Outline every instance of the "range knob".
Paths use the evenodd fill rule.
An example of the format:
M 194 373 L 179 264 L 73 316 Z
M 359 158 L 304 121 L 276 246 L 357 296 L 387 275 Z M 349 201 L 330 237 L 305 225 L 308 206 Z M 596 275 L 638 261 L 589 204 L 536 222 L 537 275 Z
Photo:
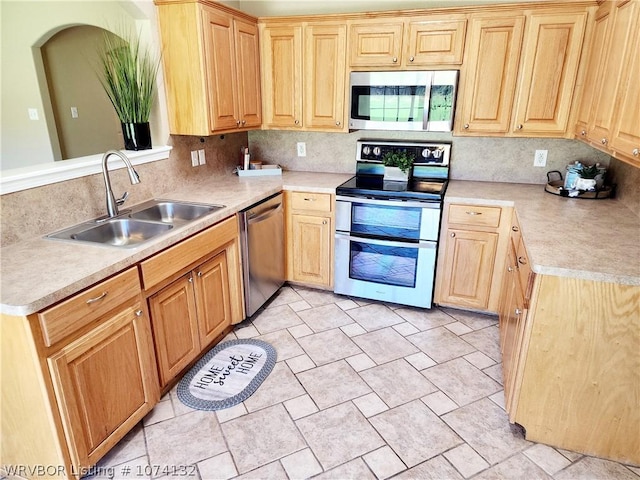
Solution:
M 434 158 L 438 159 L 442 156 L 443 152 L 442 149 L 437 149 L 433 151 L 432 154 Z
M 373 148 L 373 153 L 375 156 L 379 156 L 381 153 L 381 148 L 378 146 L 377 146 Z
M 365 155 L 369 155 L 371 152 L 371 147 L 367 145 L 365 145 L 362 149 L 362 153 Z
M 429 158 L 431 155 L 431 150 L 428 148 L 424 148 L 426 149 L 423 149 L 421 154 L 423 158 Z

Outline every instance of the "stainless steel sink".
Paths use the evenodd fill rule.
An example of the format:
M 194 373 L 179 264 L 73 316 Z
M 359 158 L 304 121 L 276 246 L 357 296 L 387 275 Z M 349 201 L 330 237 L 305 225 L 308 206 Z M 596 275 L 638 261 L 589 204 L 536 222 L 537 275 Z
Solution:
M 173 224 L 188 222 L 225 207 L 220 205 L 214 205 L 160 200 L 153 202 L 150 206 L 140 209 L 134 209 L 128 217 L 143 220 L 147 220 Z
M 152 200 L 132 207 L 128 210 L 121 211 L 120 215 L 112 218 L 104 217 L 81 223 L 74 226 L 45 236 L 45 238 L 77 242 L 82 242 L 122 248 L 134 248 L 145 242 L 168 232 L 176 226 L 182 226 L 208 214 L 224 208 L 226 206 L 164 200 Z

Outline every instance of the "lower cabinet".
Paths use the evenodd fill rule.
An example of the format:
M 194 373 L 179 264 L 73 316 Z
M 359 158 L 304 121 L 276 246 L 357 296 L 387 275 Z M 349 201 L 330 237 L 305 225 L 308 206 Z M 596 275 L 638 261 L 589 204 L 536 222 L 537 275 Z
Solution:
M 502 266 L 504 262 L 504 253 L 508 239 L 508 219 L 511 209 L 504 207 L 455 204 L 447 204 L 445 208 L 440 239 L 435 301 L 439 304 L 484 311 L 497 312 L 499 301 L 499 287 L 502 277 Z
M 231 310 L 226 250 L 205 262 L 147 299 L 150 307 L 161 386 L 165 386 L 172 380 L 200 354 L 203 349 L 216 339 L 231 322 Z
M 287 281 L 329 289 L 333 288 L 334 222 L 333 201 L 332 194 L 304 192 L 287 192 L 285 193 L 286 211 Z

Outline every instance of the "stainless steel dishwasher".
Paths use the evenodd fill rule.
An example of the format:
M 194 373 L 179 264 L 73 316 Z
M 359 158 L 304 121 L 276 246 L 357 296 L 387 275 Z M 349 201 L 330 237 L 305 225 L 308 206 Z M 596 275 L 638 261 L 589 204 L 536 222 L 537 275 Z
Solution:
M 285 278 L 284 212 L 283 203 L 283 195 L 279 193 L 264 200 L 238 213 L 239 214 L 245 300 L 246 317 L 250 317 L 284 284 Z

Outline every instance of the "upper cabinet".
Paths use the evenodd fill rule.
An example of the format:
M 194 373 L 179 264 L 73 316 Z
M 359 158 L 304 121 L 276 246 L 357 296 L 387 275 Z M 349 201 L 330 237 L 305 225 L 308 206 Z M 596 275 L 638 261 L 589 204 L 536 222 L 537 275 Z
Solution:
M 630 163 L 640 164 L 640 87 L 636 77 L 640 67 L 638 57 L 640 46 L 640 36 L 638 32 L 640 25 L 640 3 L 636 0 L 625 0 L 614 2 L 604 2 L 597 11 L 588 64 L 588 77 L 584 83 L 575 132 L 577 137 L 590 143 L 600 149 Z
M 259 52 L 257 19 L 226 7 L 209 2 L 201 3 L 197 0 L 180 1 L 168 0 L 156 0 L 162 45 L 162 53 L 171 133 L 182 135 L 209 135 L 220 132 L 230 132 L 261 127 L 261 109 Z
M 264 118 L 263 127 L 269 129 L 299 129 L 321 131 L 346 131 L 346 101 L 348 90 L 347 86 L 346 55 L 346 26 L 343 22 L 292 22 L 288 24 L 260 24 L 261 44 L 263 104 Z
M 460 134 L 514 136 L 565 136 L 571 112 L 574 88 L 579 66 L 588 13 L 585 9 L 573 11 L 526 11 L 521 14 L 514 12 L 493 15 L 481 14 L 472 15 L 470 29 L 462 75 L 463 83 L 455 131 Z
M 369 19 L 349 22 L 349 63 L 351 67 L 403 68 L 420 67 L 430 67 L 440 65 L 456 65 L 462 62 L 467 20 L 465 15 L 436 15 L 413 17 L 396 21 L 389 19 Z

